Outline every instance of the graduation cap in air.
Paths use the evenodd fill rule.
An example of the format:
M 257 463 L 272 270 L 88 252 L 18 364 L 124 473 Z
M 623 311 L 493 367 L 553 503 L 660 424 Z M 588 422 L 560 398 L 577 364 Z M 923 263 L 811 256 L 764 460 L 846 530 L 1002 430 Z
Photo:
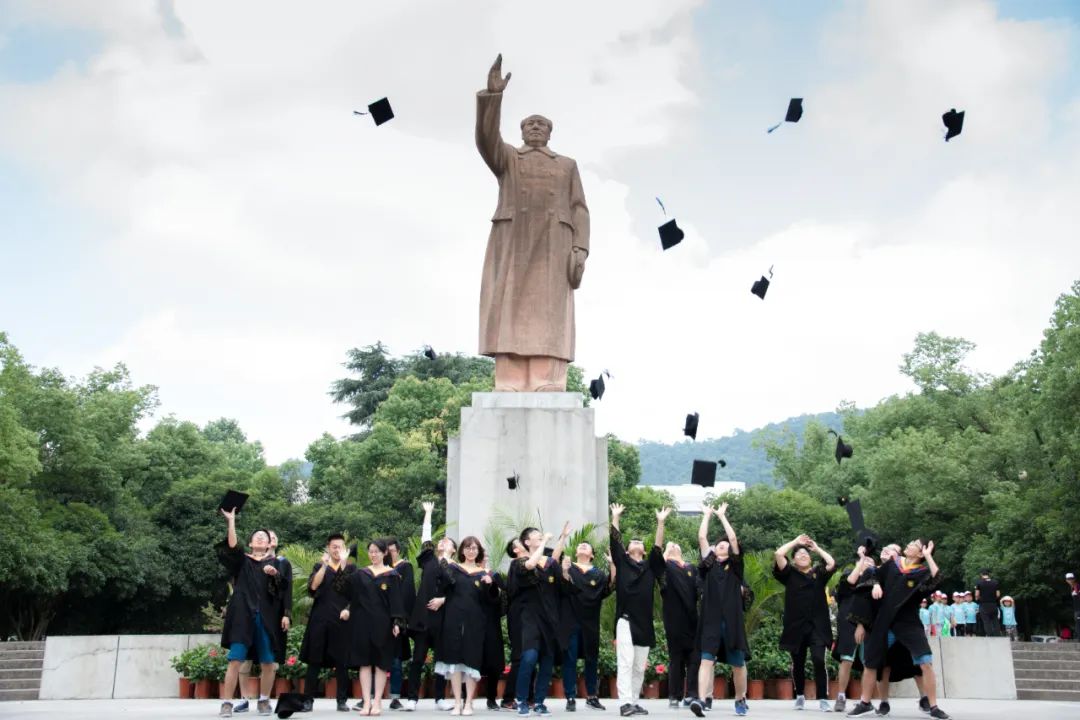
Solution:
M 764 300 L 771 280 L 762 275 L 760 279 L 754 282 L 751 289 L 752 294 L 753 294 Z M 773 278 L 773 266 L 770 266 L 768 273 L 769 273 L 769 278 Z
M 784 122 L 797 123 L 801 118 L 803 113 L 802 102 L 802 98 L 793 98 L 790 99 Z M 779 123 L 767 129 L 767 133 L 771 133 L 780 127 L 784 123 Z
M 310 711 L 313 701 L 313 696 L 289 692 L 280 694 L 274 711 L 279 718 L 289 718 L 296 712 L 305 712 Z
M 699 414 L 695 412 L 687 415 L 683 431 L 684 435 L 691 437 L 691 439 L 696 441 L 696 437 L 699 423 Z
M 375 122 L 376 126 L 383 124 L 394 118 L 394 114 L 388 99 L 385 97 L 368 105 L 368 113 L 353 110 L 355 115 L 371 115 Z
M 685 236 L 683 231 L 677 225 L 677 221 L 673 218 L 658 227 L 658 231 L 660 236 L 662 247 L 665 251 L 678 244 L 683 240 Z M 656 200 L 666 217 L 666 209 L 658 196 Z
M 835 435 L 837 438 L 837 443 L 835 451 L 835 457 L 838 464 L 841 464 L 841 460 L 845 458 L 851 458 L 853 455 L 853 447 L 843 442 L 842 436 L 832 430 L 828 430 L 829 434 Z
M 944 140 L 947 141 L 961 134 L 963 126 L 965 111 L 957 111 L 954 107 L 942 115 L 942 120 L 947 129 Z
M 515 470 L 512 475 L 506 478 L 507 483 L 510 490 L 515 490 L 519 487 L 520 483 L 520 478 L 519 474 Z
M 228 490 L 222 499 L 219 505 L 219 510 L 230 511 L 234 511 L 239 514 L 249 497 L 248 494 L 233 490 Z
M 704 487 L 714 487 L 717 469 L 726 467 L 726 461 L 722 459 L 716 462 L 703 460 L 694 460 L 693 462 L 691 483 L 697 485 Z
M 595 400 L 601 400 L 606 389 L 604 377 L 612 378 L 609 371 L 604 369 L 596 379 L 590 381 L 589 390 L 590 396 Z
M 423 353 L 425 357 L 429 360 L 433 361 L 437 359 L 437 354 L 431 346 L 425 346 Z
M 864 528 L 856 533 L 856 548 L 861 547 L 865 548 L 865 552 L 868 557 L 876 555 L 880 547 L 880 540 L 877 534 L 868 528 Z

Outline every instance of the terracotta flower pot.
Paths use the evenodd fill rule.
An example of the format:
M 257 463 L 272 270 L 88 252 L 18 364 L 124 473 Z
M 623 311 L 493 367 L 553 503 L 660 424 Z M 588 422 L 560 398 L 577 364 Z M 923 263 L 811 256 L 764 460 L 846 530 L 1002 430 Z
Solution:
M 260 678 L 256 676 L 244 680 L 242 690 L 243 697 L 247 698 L 258 697 L 260 692 Z
M 660 682 L 655 680 L 653 681 L 644 683 L 642 690 L 643 697 L 650 699 L 655 699 L 660 697 Z
M 187 678 L 181 677 L 178 680 L 178 697 L 182 699 L 188 699 L 194 696 L 194 686 L 191 680 Z
M 283 693 L 291 692 L 292 682 L 287 678 L 278 676 L 275 679 L 272 691 L 272 697 L 277 698 Z
M 194 695 L 194 699 L 207 699 L 216 698 L 218 693 L 217 686 L 217 681 L 208 679 L 201 679 L 195 682 Z
M 794 698 L 794 693 L 791 681 L 787 678 L 770 678 L 765 681 L 765 693 L 767 698 L 782 700 L 790 700 Z
M 760 700 L 764 699 L 765 691 L 765 681 L 752 679 L 747 681 L 747 699 L 752 700 Z
M 804 687 L 804 695 L 807 700 L 817 700 L 816 683 L 812 678 L 807 678 Z
M 584 676 L 578 676 L 577 683 L 577 698 L 587 698 L 587 690 Z
M 337 682 L 336 677 L 331 677 L 326 680 L 325 685 L 324 698 L 336 698 Z
M 717 700 L 728 698 L 728 678 L 722 676 L 718 676 L 714 677 L 713 690 L 713 697 Z
M 861 696 L 861 680 L 858 678 L 851 678 L 847 686 L 846 697 L 858 700 Z
M 351 680 L 350 687 L 351 697 L 359 699 L 363 698 L 362 697 L 362 689 L 361 684 L 359 678 Z
M 293 687 L 297 693 L 302 694 L 304 693 L 305 683 L 305 678 L 299 678 L 293 681 Z
M 608 692 L 607 697 L 613 699 L 618 699 L 618 693 L 617 678 L 614 676 L 610 676 L 607 678 L 608 682 L 607 684 Z
M 551 683 L 548 695 L 549 698 L 553 698 L 560 699 L 565 697 L 563 682 L 561 678 L 554 678 Z
M 829 697 L 834 699 L 838 697 L 839 691 L 839 680 L 830 680 L 828 684 Z

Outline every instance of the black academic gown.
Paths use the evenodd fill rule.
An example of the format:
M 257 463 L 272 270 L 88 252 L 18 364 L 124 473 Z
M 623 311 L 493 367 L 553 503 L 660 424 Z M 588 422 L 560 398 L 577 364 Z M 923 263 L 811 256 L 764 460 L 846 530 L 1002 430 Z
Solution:
M 792 653 L 796 653 L 804 640 L 809 634 L 810 646 L 829 646 L 832 641 L 832 630 L 826 598 L 826 589 L 835 569 L 827 570 L 824 563 L 818 563 L 806 573 L 799 572 L 789 561 L 782 570 L 773 564 L 773 576 L 786 587 L 783 617 L 783 628 L 779 643 L 780 648 Z
M 519 600 L 520 584 L 518 576 L 521 566 L 515 558 L 510 564 L 506 580 L 505 610 L 507 619 L 507 635 L 511 648 L 511 662 L 519 661 L 522 651 L 521 642 L 521 619 L 522 607 Z
M 742 593 L 743 559 L 741 554 L 732 554 L 721 563 L 716 556 L 712 548 L 698 566 L 702 584 L 701 609 L 699 615 L 697 644 L 696 649 L 713 654 L 722 660 L 727 650 L 742 650 L 748 660 L 751 655 L 745 627 Z M 726 632 L 721 632 L 721 621 L 726 622 Z
M 581 628 L 584 646 L 579 649 L 579 655 L 587 659 L 597 658 L 599 653 L 600 633 L 600 614 L 603 601 L 613 590 L 608 573 L 595 566 L 584 572 L 577 564 L 571 564 L 568 573 L 570 580 L 560 577 L 559 644 L 564 650 L 568 648 L 572 634 Z
M 278 618 L 287 617 L 292 621 L 293 585 L 293 571 L 290 561 L 283 556 L 276 556 L 274 564 L 277 574 L 272 580 L 271 590 L 278 602 Z M 288 631 L 281 628 L 280 619 L 276 626 L 278 638 L 276 661 L 279 665 L 284 664 L 286 652 Z
M 615 617 L 616 627 L 619 620 L 625 618 L 629 622 L 633 646 L 655 646 L 655 633 L 652 620 L 653 612 L 653 591 L 655 576 L 647 560 L 636 561 L 628 555 L 621 539 L 621 533 L 618 528 L 610 526 L 610 552 L 616 565 L 616 610 Z
M 537 649 L 541 655 L 548 654 L 558 655 L 560 651 L 558 636 L 559 591 L 556 584 L 561 571 L 559 563 L 546 555 L 537 566 L 530 571 L 526 566 L 527 558 L 515 558 L 517 591 L 515 602 L 520 609 L 521 650 Z
M 855 567 L 850 565 L 841 570 L 841 578 L 836 588 L 834 595 L 837 605 L 837 620 L 836 639 L 832 653 L 834 659 L 839 663 L 843 656 L 854 656 L 853 667 L 861 667 L 861 662 L 856 652 L 857 646 L 855 639 L 856 621 L 853 617 L 853 610 L 857 601 L 857 592 L 870 592 L 869 588 L 864 587 L 860 590 L 848 582 L 848 576 Z
M 442 560 L 440 564 L 443 575 L 443 587 L 446 599 L 442 628 L 437 653 L 439 661 L 448 664 L 461 664 L 478 671 L 482 670 L 487 619 L 485 607 L 499 603 L 499 587 L 493 582 L 484 582 L 484 578 L 490 575 L 482 569 L 472 573 L 467 572 L 462 566 Z
M 271 592 L 272 579 L 262 569 L 275 561 L 272 555 L 258 562 L 249 557 L 239 545 L 230 549 L 226 540 L 216 546 L 220 563 L 225 567 L 233 586 L 233 593 L 228 602 L 220 644 L 227 648 L 234 643 L 241 643 L 253 651 L 254 641 L 254 618 L 257 611 L 272 644 L 275 657 L 279 655 L 281 617 L 278 613 L 280 605 L 277 599 Z
M 909 661 L 911 655 L 923 655 L 931 652 L 918 612 L 920 600 L 935 589 L 940 582 L 939 578 L 932 577 L 927 566 L 923 563 L 903 571 L 900 559 L 883 563 L 876 571 L 877 579 L 883 590 L 883 595 L 864 649 L 864 665 L 869 668 L 879 668 L 886 663 L 888 631 L 893 631 L 897 643 L 907 648 Z
M 409 616 L 408 627 L 413 636 L 425 633 L 431 633 L 436 638 L 441 627 L 443 614 L 442 609 L 434 611 L 428 609 L 427 605 L 430 600 L 439 596 L 440 570 L 434 544 L 430 541 L 425 541 L 417 558 L 417 566 L 421 572 L 421 579 L 416 594 L 412 611 Z
M 358 621 L 353 623 L 350 667 L 374 666 L 389 671 L 397 649 L 393 634 L 395 625 L 403 632 L 405 625 L 405 614 L 401 599 L 400 578 L 393 570 L 375 576 L 371 569 L 364 567 L 351 575 L 353 613 L 357 616 Z
M 501 619 L 507 609 L 506 580 L 499 571 L 491 573 L 493 585 L 497 588 L 497 597 L 495 601 L 483 605 L 485 620 L 483 660 L 481 670 L 483 674 L 498 676 L 502 674 L 505 664 L 505 649 L 501 624 Z
M 406 619 L 410 619 L 414 610 L 417 595 L 415 581 L 414 568 L 407 560 L 403 559 L 393 566 L 400 579 L 400 591 L 402 603 Z M 411 659 L 411 650 L 409 645 L 407 632 L 402 632 L 397 640 L 399 648 L 399 657 L 403 662 Z
M 309 577 L 308 591 L 314 600 L 299 655 L 301 661 L 323 667 L 337 667 L 339 663 L 349 666 L 352 631 L 352 586 L 348 578 L 357 571 L 355 565 L 349 564 L 337 572 L 328 566 L 323 580 L 315 591 L 311 591 L 311 581 L 322 567 L 321 563 L 316 563 Z M 342 621 L 339 614 L 345 609 L 350 609 L 350 620 Z M 356 618 L 357 623 L 363 619 Z
M 649 562 L 658 581 L 662 598 L 662 613 L 665 633 L 669 646 L 675 648 L 694 648 L 698 619 L 697 603 L 699 592 L 699 579 L 697 570 L 692 564 L 664 559 L 662 549 L 654 545 L 649 553 Z

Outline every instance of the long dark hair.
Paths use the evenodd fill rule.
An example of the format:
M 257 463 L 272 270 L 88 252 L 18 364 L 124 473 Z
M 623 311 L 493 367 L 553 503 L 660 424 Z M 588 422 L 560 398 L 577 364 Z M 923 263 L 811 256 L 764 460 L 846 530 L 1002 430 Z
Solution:
M 464 550 L 466 546 L 475 545 L 479 551 L 475 562 L 480 565 L 483 561 L 485 556 L 485 551 L 482 544 L 478 538 L 474 536 L 468 536 L 463 538 L 458 547 L 457 556 L 458 562 L 465 562 Z

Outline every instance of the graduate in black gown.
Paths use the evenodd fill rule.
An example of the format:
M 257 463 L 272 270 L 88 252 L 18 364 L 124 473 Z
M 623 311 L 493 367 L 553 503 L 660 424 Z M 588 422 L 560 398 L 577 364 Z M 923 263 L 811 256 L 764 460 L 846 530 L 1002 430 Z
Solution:
M 853 608 L 857 599 L 857 593 L 870 594 L 873 576 L 867 576 L 858 561 L 845 567 L 839 572 L 841 579 L 834 590 L 834 598 L 837 605 L 836 638 L 832 653 L 839 666 L 837 677 L 839 689 L 833 712 L 844 712 L 846 705 L 846 690 L 853 668 L 861 668 L 858 650 L 860 643 L 855 640 L 857 624 L 853 616 Z
M 501 705 L 503 709 L 516 709 L 517 705 L 515 700 L 522 648 L 521 647 L 521 605 L 517 600 L 519 584 L 517 578 L 520 565 L 516 560 L 528 558 L 529 553 L 519 538 L 515 537 L 507 543 L 506 549 L 509 565 L 506 580 L 506 599 L 507 637 L 511 646 L 510 659 L 510 670 L 505 684 L 504 695 Z M 530 687 L 526 701 L 531 705 L 535 699 L 532 687 L 532 678 L 530 678 Z
M 519 671 L 516 681 L 516 697 L 519 714 L 528 714 L 528 698 L 533 670 L 537 669 L 534 712 L 540 715 L 550 714 L 544 703 L 555 659 L 560 653 L 557 634 L 559 594 L 557 583 L 561 574 L 561 554 L 570 529 L 566 524 L 550 558 L 545 553 L 545 546 L 551 534 L 542 534 L 537 528 L 526 528 L 518 537 L 530 553 L 528 557 L 515 560 L 517 593 L 513 601 L 520 607 L 521 657 Z
M 279 603 L 278 615 L 283 618 L 278 630 L 277 654 L 275 658 L 275 672 L 284 663 L 287 645 L 287 635 L 291 621 L 293 572 L 291 564 L 288 559 L 277 553 L 279 540 L 277 535 L 273 530 L 269 530 L 269 554 L 275 558 L 265 571 L 271 578 L 269 589 Z M 240 666 L 239 677 L 241 692 L 247 687 L 247 680 L 251 678 L 252 660 L 248 659 Z M 257 698 L 247 698 L 236 704 L 233 709 L 236 714 L 249 710 L 249 700 Z
M 649 714 L 637 701 L 640 695 L 649 651 L 656 642 L 652 619 L 653 595 L 655 576 L 645 556 L 645 547 L 642 540 L 633 537 L 625 547 L 619 525 L 621 515 L 625 509 L 622 504 L 612 504 L 609 533 L 610 551 L 616 566 L 616 624 L 615 629 L 617 668 L 617 685 L 620 704 L 620 715 Z
M 238 684 L 241 665 L 249 659 L 258 660 L 261 669 L 259 711 L 269 711 L 269 697 L 275 677 L 274 661 L 278 654 L 279 631 L 285 619 L 280 613 L 280 604 L 271 591 L 274 556 L 269 551 L 270 536 L 268 530 L 256 530 L 249 538 L 250 553 L 245 553 L 237 538 L 235 524 L 236 511 L 222 511 L 227 521 L 227 539 L 216 546 L 219 559 L 224 566 L 233 586 L 233 593 L 227 605 L 221 645 L 229 649 L 228 656 L 229 663 L 225 679 L 221 715 L 231 717 L 233 705 L 231 701 Z
M 872 598 L 882 601 L 864 648 L 864 667 L 870 671 L 875 671 L 886 666 L 888 652 L 894 644 L 902 645 L 911 656 L 913 664 L 919 666 L 923 679 L 923 692 L 927 695 L 930 705 L 930 716 L 934 718 L 948 718 L 947 714 L 937 706 L 935 682 L 931 650 L 918 615 L 919 601 L 940 583 L 938 567 L 933 559 L 933 542 L 923 543 L 919 538 L 905 545 L 903 554 L 877 568 Z M 849 712 L 849 717 L 875 712 L 870 700 L 876 687 L 876 671 L 863 673 L 861 701 Z
M 563 649 L 562 664 L 563 683 L 568 711 L 576 711 L 577 674 L 576 667 L 578 658 L 584 657 L 586 703 L 591 709 L 604 710 L 598 698 L 598 669 L 600 634 L 600 617 L 602 601 L 614 590 L 615 571 L 608 558 L 609 571 L 593 566 L 594 550 L 590 543 L 582 542 L 576 547 L 574 561 L 564 554 L 562 561 L 561 591 L 559 613 L 559 645 Z
M 448 537 L 441 538 L 437 546 L 432 540 L 432 515 L 435 503 L 423 502 L 424 516 L 421 535 L 422 545 L 416 560 L 416 566 L 422 573 L 412 613 L 409 617 L 408 628 L 413 644 L 413 649 L 408 681 L 409 699 L 404 705 L 406 710 L 415 710 L 419 697 L 421 674 L 428 652 L 436 650 L 443 617 L 442 608 L 445 598 L 441 596 L 439 586 L 440 570 L 438 560 L 440 556 L 449 557 L 456 551 L 456 544 Z M 434 699 L 437 707 L 442 710 L 445 682 L 443 677 L 436 675 L 434 685 Z
M 498 591 L 498 598 L 496 602 L 484 604 L 484 631 L 483 654 L 481 664 L 481 671 L 485 681 L 487 710 L 499 711 L 498 694 L 498 682 L 505 668 L 505 649 L 502 630 L 502 618 L 507 612 L 506 578 L 500 572 L 492 571 L 490 554 L 485 553 L 484 565 Z
M 305 690 L 309 698 L 317 693 L 320 671 L 327 667 L 335 667 L 337 682 L 336 696 L 338 709 L 348 711 L 347 703 L 350 686 L 348 674 L 352 633 L 351 611 L 353 590 L 350 578 L 356 571 L 356 566 L 348 562 L 349 553 L 342 535 L 335 532 L 328 537 L 326 549 L 320 561 L 316 563 L 308 579 L 308 593 L 314 599 L 298 658 L 307 665 Z
M 699 692 L 712 686 L 713 670 L 716 662 L 723 662 L 731 666 L 735 690 L 735 715 L 747 715 L 746 693 L 747 681 L 746 664 L 750 650 L 745 629 L 743 602 L 743 560 L 735 531 L 726 517 L 727 502 L 714 509 L 708 505 L 702 505 L 702 518 L 698 533 L 699 546 L 702 558 L 698 569 L 702 580 L 702 593 L 697 634 L 697 646 L 701 656 L 698 678 Z M 715 514 L 722 524 L 726 534 L 714 545 L 710 544 L 708 536 L 710 517 Z M 704 717 L 705 704 L 696 697 L 690 704 L 691 713 L 699 717 Z
M 817 695 L 820 709 L 827 712 L 832 711 L 828 699 L 828 676 L 825 664 L 826 649 L 832 644 L 832 630 L 827 601 L 827 588 L 836 568 L 835 561 L 829 553 L 820 547 L 805 533 L 774 551 L 773 575 L 785 588 L 783 628 L 778 646 L 791 654 L 796 709 L 803 709 L 805 702 L 805 663 L 808 650 L 813 664 Z M 812 553 L 819 555 L 820 560 L 815 566 Z M 792 552 L 792 559 L 788 560 L 787 554 Z
M 477 681 L 481 676 L 487 618 L 485 607 L 499 604 L 499 590 L 491 575 L 483 565 L 484 550 L 478 538 L 469 535 L 460 542 L 456 559 L 440 559 L 440 566 L 443 576 L 442 585 L 445 598 L 443 625 L 438 647 L 435 671 L 449 680 L 454 699 L 454 705 L 451 715 L 472 715 Z M 464 700 L 462 690 L 463 676 L 465 687 Z
M 402 602 L 407 619 L 411 617 L 415 605 L 416 595 L 414 568 L 407 558 L 402 556 L 399 541 L 393 537 L 385 539 L 390 555 L 390 565 L 395 571 L 400 579 Z M 400 634 L 397 640 L 400 647 L 393 660 L 390 675 L 390 709 L 399 711 L 403 707 L 400 699 L 403 680 L 403 666 L 411 657 L 411 650 L 408 631 Z
M 352 608 L 357 616 L 357 622 L 352 623 L 351 667 L 358 667 L 364 705 L 360 711 L 361 715 L 379 715 L 388 672 L 398 649 L 396 638 L 405 630 L 406 620 L 401 597 L 401 578 L 385 561 L 390 558 L 385 541 L 378 539 L 369 542 L 367 549 L 370 564 L 351 574 L 350 581 L 353 589 Z M 374 669 L 374 694 L 372 697 L 372 673 Z
M 681 546 L 673 542 L 664 543 L 665 522 L 672 509 L 665 507 L 656 512 L 657 526 L 654 544 L 650 552 L 649 561 L 659 584 L 662 600 L 662 612 L 669 657 L 668 668 L 669 707 L 676 707 L 685 697 L 692 698 L 698 696 L 698 675 L 700 656 L 695 647 L 698 616 L 699 577 L 696 566 L 683 560 Z

